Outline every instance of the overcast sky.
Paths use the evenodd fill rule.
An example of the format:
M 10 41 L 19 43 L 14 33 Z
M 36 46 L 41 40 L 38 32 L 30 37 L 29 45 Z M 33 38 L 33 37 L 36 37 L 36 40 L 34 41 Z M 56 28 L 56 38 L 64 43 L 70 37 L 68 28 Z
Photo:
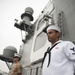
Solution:
M 19 52 L 19 48 L 22 43 L 21 40 L 21 35 L 20 30 L 14 27 L 14 22 L 15 24 L 14 19 L 18 19 L 20 21 L 21 20 L 20 17 L 22 13 L 24 13 L 25 8 L 28 7 L 32 7 L 34 11 L 33 15 L 34 19 L 34 21 L 35 21 L 45 6 L 49 1 L 50 0 L 0 0 L 0 54 L 3 54 L 3 49 L 8 46 L 12 46 L 16 47 L 16 48 Z M 0 60 L 0 70 L 8 72 L 9 71 L 5 63 L 6 62 L 4 62 Z

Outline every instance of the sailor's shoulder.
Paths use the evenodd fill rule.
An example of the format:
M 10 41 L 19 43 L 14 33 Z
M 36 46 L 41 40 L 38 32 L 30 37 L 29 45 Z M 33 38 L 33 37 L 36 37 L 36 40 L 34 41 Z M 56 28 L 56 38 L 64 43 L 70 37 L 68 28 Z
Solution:
M 74 45 L 71 41 L 62 41 L 61 44 L 66 45 L 71 45 L 69 44 Z

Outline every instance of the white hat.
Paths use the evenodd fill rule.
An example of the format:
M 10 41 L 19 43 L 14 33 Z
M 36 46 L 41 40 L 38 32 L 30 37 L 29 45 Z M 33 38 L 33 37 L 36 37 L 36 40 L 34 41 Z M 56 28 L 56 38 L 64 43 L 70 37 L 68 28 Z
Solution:
M 21 58 L 21 57 L 18 53 L 14 53 L 14 59 L 16 57 Z
M 52 29 L 57 31 L 60 32 L 61 32 L 60 27 L 56 25 L 50 25 L 47 29 L 47 33 L 48 31 L 48 30 Z

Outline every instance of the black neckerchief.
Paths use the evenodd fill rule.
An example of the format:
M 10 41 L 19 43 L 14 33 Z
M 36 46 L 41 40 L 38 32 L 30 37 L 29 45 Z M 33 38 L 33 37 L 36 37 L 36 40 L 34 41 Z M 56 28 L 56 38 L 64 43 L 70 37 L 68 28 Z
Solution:
M 61 43 L 59 42 L 55 44 L 50 48 L 49 46 L 48 48 L 44 55 L 42 63 L 42 67 L 44 62 L 44 61 L 47 54 L 48 53 L 49 54 L 49 58 L 47 67 L 48 67 L 50 63 L 51 51 L 58 43 Z

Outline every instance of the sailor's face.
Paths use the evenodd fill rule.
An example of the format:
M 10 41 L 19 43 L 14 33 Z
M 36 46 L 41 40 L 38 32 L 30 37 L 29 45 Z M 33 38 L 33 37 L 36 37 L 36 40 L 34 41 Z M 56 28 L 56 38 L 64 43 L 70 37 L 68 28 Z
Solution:
M 51 29 L 47 31 L 47 35 L 49 42 L 54 43 L 58 40 L 58 33 L 60 33 L 54 30 Z
M 17 58 L 16 56 L 14 59 L 13 57 L 13 62 L 15 62 L 19 60 L 18 56 Z

